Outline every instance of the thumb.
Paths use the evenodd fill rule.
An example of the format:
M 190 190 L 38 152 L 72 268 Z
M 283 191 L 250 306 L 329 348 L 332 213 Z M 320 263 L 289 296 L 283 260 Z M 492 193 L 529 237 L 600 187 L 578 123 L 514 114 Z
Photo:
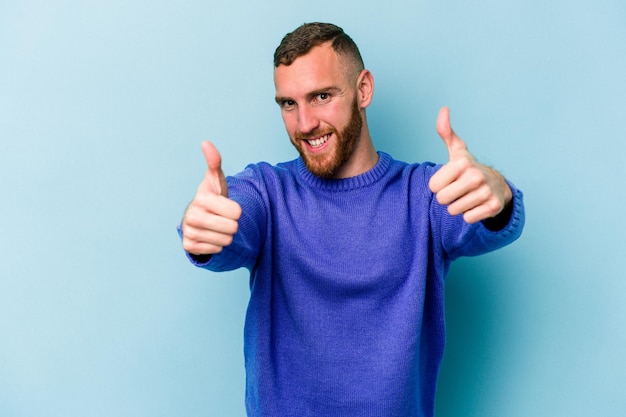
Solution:
M 222 195 L 226 197 L 228 196 L 228 189 L 225 177 L 221 167 L 221 157 L 218 151 L 212 143 L 208 141 L 203 141 L 201 145 L 202 151 L 207 164 L 207 170 L 204 181 L 211 192 Z
M 458 137 L 452 128 L 450 122 L 450 112 L 448 107 L 442 107 L 439 113 L 436 126 L 438 134 L 444 142 L 448 150 L 449 156 L 451 160 L 454 159 L 457 154 L 461 152 L 467 151 L 467 147 L 461 138 Z

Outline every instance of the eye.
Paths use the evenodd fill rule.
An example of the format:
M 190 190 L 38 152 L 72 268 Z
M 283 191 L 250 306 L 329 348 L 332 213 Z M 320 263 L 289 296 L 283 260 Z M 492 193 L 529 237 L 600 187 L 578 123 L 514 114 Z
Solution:
M 283 110 L 291 110 L 296 104 L 294 100 L 285 100 L 281 102 L 280 105 Z
M 329 102 L 331 98 L 331 94 L 327 92 L 321 92 L 314 94 L 312 97 L 312 104 L 317 105 L 325 104 L 325 103 Z

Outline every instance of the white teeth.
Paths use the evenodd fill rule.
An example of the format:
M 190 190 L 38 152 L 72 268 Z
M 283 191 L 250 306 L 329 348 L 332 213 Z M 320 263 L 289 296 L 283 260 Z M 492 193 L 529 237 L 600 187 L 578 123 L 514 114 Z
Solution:
M 314 139 L 310 139 L 306 141 L 314 148 L 319 147 L 322 145 L 329 139 L 330 135 L 331 134 L 328 134 L 320 138 Z

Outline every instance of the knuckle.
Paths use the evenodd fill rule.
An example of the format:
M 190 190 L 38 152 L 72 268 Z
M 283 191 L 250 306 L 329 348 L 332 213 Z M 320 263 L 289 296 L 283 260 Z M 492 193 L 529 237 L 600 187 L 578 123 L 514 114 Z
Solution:
M 232 236 L 237 233 L 238 229 L 238 225 L 236 221 L 230 221 L 222 226 L 221 232 L 228 236 Z
M 465 170 L 470 169 L 473 165 L 471 160 L 467 157 L 463 157 L 459 159 L 458 160 L 457 162 L 460 169 Z
M 195 208 L 204 206 L 208 196 L 202 193 L 198 193 L 194 198 L 190 206 L 190 208 Z
M 199 222 L 198 220 L 198 216 L 192 211 L 188 211 L 185 217 L 183 224 L 183 233 L 187 233 L 189 228 L 197 226 Z
M 487 186 L 484 186 L 480 187 L 478 192 L 479 198 L 483 201 L 488 201 L 492 196 L 493 195 L 491 189 Z
M 204 216 L 204 211 L 196 205 L 190 205 L 185 214 L 183 222 L 185 226 L 196 227 L 200 225 Z
M 500 212 L 502 208 L 502 204 L 497 199 L 493 199 L 491 200 L 490 200 L 486 203 L 489 210 L 491 214 L 495 215 L 499 213 Z
M 484 176 L 480 170 L 473 170 L 469 173 L 468 177 L 468 181 L 470 185 L 474 188 L 477 188 L 481 186 L 484 182 Z
M 469 213 L 465 213 L 463 216 L 464 221 L 469 224 L 472 224 L 477 222 L 477 220 L 473 214 L 468 212 Z
M 450 205 L 447 210 L 450 215 L 455 216 L 461 214 L 461 211 L 454 205 Z
M 194 241 L 184 238 L 182 244 L 183 248 L 186 252 L 193 253 L 197 250 L 197 246 Z
M 184 236 L 184 239 L 195 242 L 199 241 L 199 233 L 197 229 L 193 228 L 188 228 L 183 231 Z

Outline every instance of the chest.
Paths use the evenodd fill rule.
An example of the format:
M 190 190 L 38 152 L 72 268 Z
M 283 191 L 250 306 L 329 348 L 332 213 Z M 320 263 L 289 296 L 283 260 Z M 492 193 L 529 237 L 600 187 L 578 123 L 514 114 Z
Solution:
M 351 193 L 312 195 L 305 192 L 288 201 L 282 201 L 273 208 L 272 217 L 271 247 L 275 254 L 280 260 L 282 270 L 291 276 L 306 276 L 307 280 L 322 287 L 331 287 L 335 291 L 359 292 L 383 291 L 387 288 L 396 288 L 404 282 L 418 264 L 425 262 L 428 243 L 428 214 L 411 204 L 406 194 L 385 191 L 366 194 Z

